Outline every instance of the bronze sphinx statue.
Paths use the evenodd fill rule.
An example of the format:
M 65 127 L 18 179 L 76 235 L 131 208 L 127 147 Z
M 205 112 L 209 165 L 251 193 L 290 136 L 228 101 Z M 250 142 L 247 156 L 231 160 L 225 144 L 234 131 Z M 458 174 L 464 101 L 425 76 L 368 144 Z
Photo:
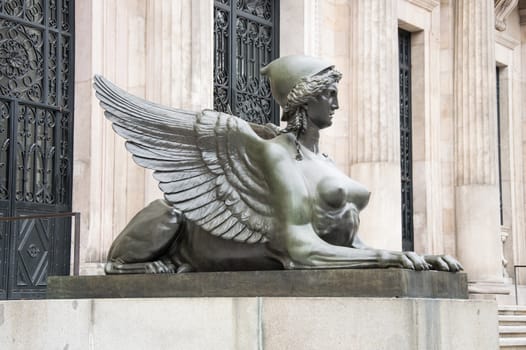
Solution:
M 320 130 L 331 126 L 334 112 L 338 107 L 338 85 L 341 75 L 333 66 L 317 58 L 302 56 L 287 56 L 273 61 L 261 71 L 269 78 L 273 96 L 283 109 L 282 120 L 287 123 L 285 129 L 251 124 L 234 116 L 211 110 L 196 112 L 174 109 L 149 102 L 128 94 L 99 76 L 95 77 L 96 94 L 116 132 L 127 140 L 126 146 L 140 166 L 154 170 L 154 176 L 164 194 L 164 199 L 154 201 L 136 215 L 115 240 L 109 252 L 106 273 L 168 273 L 198 271 L 225 271 L 283 269 L 375 268 L 394 267 L 421 270 L 431 269 L 456 272 L 463 269 L 458 261 L 447 255 L 422 256 L 412 252 L 398 252 L 375 249 L 366 246 L 358 236 L 359 212 L 367 205 L 370 193 L 364 186 L 354 181 L 338 170 L 330 159 L 318 151 Z

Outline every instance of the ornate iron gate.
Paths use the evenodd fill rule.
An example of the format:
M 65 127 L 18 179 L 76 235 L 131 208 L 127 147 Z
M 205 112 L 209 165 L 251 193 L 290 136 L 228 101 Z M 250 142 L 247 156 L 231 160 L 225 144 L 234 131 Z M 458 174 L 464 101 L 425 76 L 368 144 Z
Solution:
M 73 112 L 73 42 L 74 2 L 70 0 L 0 0 L 0 215 L 10 217 L 71 211 Z M 45 296 L 47 274 L 69 274 L 71 220 L 67 218 L 54 219 L 49 218 L 4 222 L 0 223 L 0 299 L 40 298 Z
M 272 99 L 268 79 L 260 76 L 260 69 L 278 56 L 279 20 L 279 0 L 215 0 L 214 17 L 214 109 L 225 112 L 229 112 L 251 122 L 260 123 L 272 122 L 279 125 L 279 109 L 277 105 Z
M 406 251 L 414 249 L 413 223 L 413 203 L 412 164 L 412 125 L 411 121 L 412 117 L 411 112 L 411 54 L 410 50 L 411 38 L 410 32 L 399 29 L 398 37 L 399 43 L 399 77 L 400 99 L 400 142 L 401 148 L 400 152 L 401 166 L 402 217 L 402 249 Z

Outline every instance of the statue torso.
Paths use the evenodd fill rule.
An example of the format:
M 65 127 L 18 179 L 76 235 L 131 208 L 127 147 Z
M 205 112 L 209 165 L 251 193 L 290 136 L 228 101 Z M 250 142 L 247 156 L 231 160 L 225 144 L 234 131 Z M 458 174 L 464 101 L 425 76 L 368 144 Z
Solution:
M 353 180 L 337 168 L 331 159 L 321 154 L 314 153 L 301 146 L 303 160 L 295 160 L 296 148 L 294 143 L 290 144 L 290 135 L 285 145 L 288 153 L 295 165 L 296 170 L 301 173 L 309 201 L 311 220 L 314 229 L 318 235 L 333 244 L 345 244 L 352 239 L 355 232 L 359 223 L 358 214 L 368 203 L 370 192 L 361 184 Z

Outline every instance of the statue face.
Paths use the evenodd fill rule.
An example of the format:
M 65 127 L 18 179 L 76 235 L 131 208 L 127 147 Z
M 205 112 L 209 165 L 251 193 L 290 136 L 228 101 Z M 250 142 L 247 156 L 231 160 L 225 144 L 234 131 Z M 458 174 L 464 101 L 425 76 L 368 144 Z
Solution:
M 333 115 L 335 110 L 339 108 L 338 98 L 337 94 L 338 92 L 337 83 L 334 83 L 331 85 L 318 96 L 307 103 L 307 111 L 309 122 L 314 124 L 320 129 L 328 127 L 332 125 L 332 121 Z

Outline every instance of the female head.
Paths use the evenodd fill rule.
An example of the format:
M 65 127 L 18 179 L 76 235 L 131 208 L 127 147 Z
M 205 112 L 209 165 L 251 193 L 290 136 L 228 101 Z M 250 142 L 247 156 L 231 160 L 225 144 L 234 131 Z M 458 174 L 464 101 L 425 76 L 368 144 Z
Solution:
M 262 74 L 269 78 L 273 96 L 283 109 L 282 120 L 288 123 L 285 132 L 294 132 L 298 137 L 303 133 L 311 122 L 321 129 L 330 125 L 330 119 L 334 109 L 338 109 L 337 92 L 337 84 L 341 78 L 341 74 L 330 64 L 317 58 L 306 56 L 287 56 L 275 60 L 262 69 Z

